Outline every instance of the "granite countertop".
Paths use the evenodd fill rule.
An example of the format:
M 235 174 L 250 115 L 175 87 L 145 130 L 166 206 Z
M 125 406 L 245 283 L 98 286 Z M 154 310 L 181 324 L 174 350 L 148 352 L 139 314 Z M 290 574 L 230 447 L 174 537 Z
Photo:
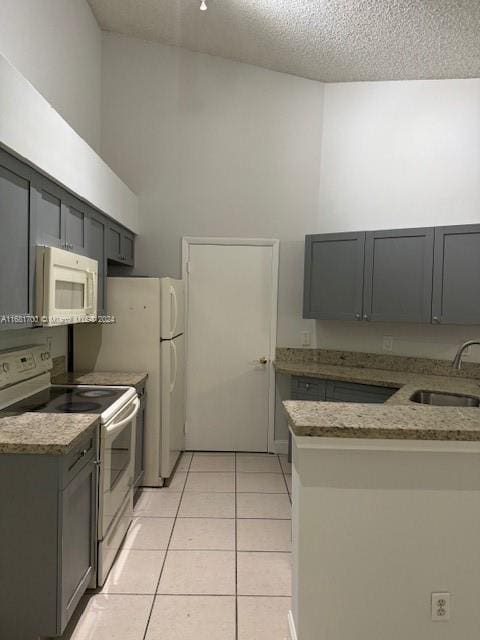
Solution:
M 2 411 L 0 418 L 0 453 L 20 454 L 64 455 L 70 452 L 81 439 L 96 428 L 99 421 L 99 416 L 90 414 L 55 414 L 31 412 L 8 415 L 8 411 Z
M 366 367 L 355 367 L 314 362 L 277 360 L 275 364 L 276 371 L 284 374 L 345 381 L 399 389 L 383 404 L 369 404 L 326 402 L 288 401 L 284 402 L 290 426 L 295 434 L 299 436 L 433 440 L 480 440 L 480 408 L 428 406 L 415 403 L 409 399 L 416 390 L 427 390 L 469 395 L 480 398 L 480 380 L 461 377 L 386 370 Z
M 135 387 L 145 382 L 148 376 L 147 372 L 101 372 L 97 371 L 91 372 L 78 372 L 65 372 L 55 377 L 52 381 L 55 384 L 80 384 L 91 385 L 114 386 L 130 386 Z

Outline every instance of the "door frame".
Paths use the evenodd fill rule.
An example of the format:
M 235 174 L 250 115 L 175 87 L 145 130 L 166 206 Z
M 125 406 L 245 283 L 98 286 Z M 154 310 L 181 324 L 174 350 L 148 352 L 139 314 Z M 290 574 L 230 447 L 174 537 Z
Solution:
M 272 248 L 271 282 L 272 288 L 272 295 L 271 304 L 272 312 L 270 322 L 270 338 L 268 370 L 269 374 L 268 405 L 268 453 L 276 453 L 275 432 L 275 395 L 276 391 L 275 370 L 273 364 L 275 357 L 277 337 L 278 297 L 279 253 L 280 240 L 276 239 L 252 238 L 218 237 L 197 237 L 183 236 L 182 241 L 182 278 L 185 284 L 185 303 L 186 317 L 188 317 L 188 275 L 190 246 L 195 245 L 251 246 L 263 246 Z M 188 347 L 189 341 L 187 320 L 185 328 L 186 347 L 186 358 L 188 362 Z M 188 366 L 186 376 L 186 388 L 188 388 Z M 186 407 L 186 414 L 188 417 L 188 407 Z

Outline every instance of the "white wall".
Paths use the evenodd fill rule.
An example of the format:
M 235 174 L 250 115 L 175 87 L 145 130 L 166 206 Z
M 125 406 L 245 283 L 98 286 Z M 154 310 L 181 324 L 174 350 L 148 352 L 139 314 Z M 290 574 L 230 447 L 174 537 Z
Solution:
M 312 327 L 311 322 L 301 320 L 304 235 L 314 227 L 317 215 L 323 92 L 323 84 L 219 58 L 111 34 L 104 34 L 103 59 L 102 155 L 111 166 L 140 196 L 140 235 L 137 246 L 137 273 L 180 276 L 181 270 L 181 239 L 182 235 L 209 236 L 271 237 L 280 239 L 279 345 L 299 345 L 301 326 Z
M 345 83 L 325 85 L 319 207 L 317 218 L 310 232 L 330 232 L 475 223 L 480 223 L 480 79 L 466 80 Z M 451 358 L 457 345 L 466 338 L 480 336 L 480 327 L 453 327 L 389 324 L 317 322 L 316 329 L 317 346 L 382 352 L 382 336 L 394 336 L 394 353 L 445 358 Z M 472 357 L 480 359 L 480 349 Z
M 0 5 L 0 51 L 35 87 L 67 121 L 94 149 L 98 150 L 100 145 L 101 63 L 101 32 L 86 0 L 1 0 Z

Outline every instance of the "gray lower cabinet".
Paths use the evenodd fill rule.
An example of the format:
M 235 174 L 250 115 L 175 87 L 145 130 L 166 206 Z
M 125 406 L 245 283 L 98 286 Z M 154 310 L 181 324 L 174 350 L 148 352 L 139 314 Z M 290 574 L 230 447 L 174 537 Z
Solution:
M 136 389 L 140 400 L 140 407 L 137 415 L 136 430 L 135 464 L 134 467 L 134 488 L 136 489 L 141 486 L 144 474 L 144 437 L 145 417 L 146 405 L 145 384 Z
M 383 403 L 397 391 L 397 389 L 373 385 L 362 384 L 332 380 L 323 380 L 315 378 L 306 377 L 292 376 L 291 381 L 291 394 L 292 400 L 313 401 L 347 402 L 370 403 Z
M 0 327 L 7 329 L 14 326 L 8 316 L 17 315 L 27 315 L 30 310 L 31 295 L 30 264 L 31 253 L 30 240 L 30 182 L 24 177 L 16 173 L 14 164 L 9 168 L 0 165 L 0 317 Z
M 332 402 L 372 403 L 382 404 L 398 390 L 374 385 L 369 385 L 332 380 L 327 382 L 326 389 L 326 400 Z
M 35 640 L 39 637 L 61 635 L 86 589 L 94 583 L 96 571 L 96 529 L 98 490 L 97 469 L 98 434 L 96 430 L 78 444 L 72 452 L 66 456 L 11 454 L 0 455 L 0 489 L 2 508 L 0 529 L 0 637 L 12 640 Z
M 356 233 L 327 234 L 306 236 L 305 247 L 304 308 L 303 317 L 327 320 L 361 320 L 363 300 L 363 278 L 365 251 L 365 233 L 361 232 Z
M 440 227 L 435 229 L 435 241 L 432 314 L 434 323 L 451 324 L 480 324 L 480 225 L 462 225 L 458 226 Z
M 383 231 L 366 232 L 364 286 L 363 319 L 371 321 L 390 321 L 424 323 L 431 323 L 431 308 L 434 232 L 433 228 L 418 228 Z

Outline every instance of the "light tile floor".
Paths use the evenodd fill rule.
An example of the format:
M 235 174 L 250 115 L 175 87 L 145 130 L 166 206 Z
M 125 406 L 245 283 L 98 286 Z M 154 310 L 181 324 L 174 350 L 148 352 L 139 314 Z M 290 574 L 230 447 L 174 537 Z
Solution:
M 169 488 L 143 490 L 136 504 L 134 520 L 103 590 L 86 595 L 64 636 L 64 640 L 285 640 L 289 638 L 287 620 L 291 591 L 290 547 L 291 539 L 291 467 L 284 456 L 258 454 L 184 453 Z

